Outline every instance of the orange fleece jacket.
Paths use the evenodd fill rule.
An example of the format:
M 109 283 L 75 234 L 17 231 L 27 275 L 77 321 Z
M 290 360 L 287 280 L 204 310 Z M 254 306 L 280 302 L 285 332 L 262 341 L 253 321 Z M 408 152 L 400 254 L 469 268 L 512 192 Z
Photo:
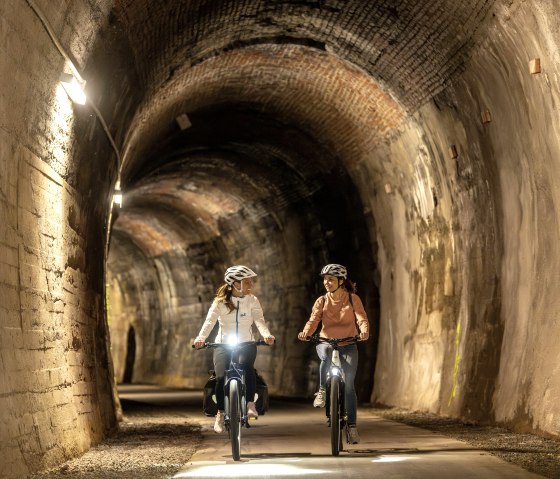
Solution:
M 345 294 L 342 299 L 338 301 L 334 301 L 330 295 L 326 293 L 326 301 L 324 296 L 319 297 L 315 302 L 309 319 L 302 331 L 308 336 L 311 336 L 317 328 L 321 320 L 322 322 L 322 328 L 319 335 L 324 338 L 338 339 L 355 336 L 361 332 L 369 332 L 369 322 L 361 300 L 356 294 L 352 294 L 353 309 L 349 299 L 349 294 Z M 354 312 L 356 316 L 359 331 L 357 330 Z

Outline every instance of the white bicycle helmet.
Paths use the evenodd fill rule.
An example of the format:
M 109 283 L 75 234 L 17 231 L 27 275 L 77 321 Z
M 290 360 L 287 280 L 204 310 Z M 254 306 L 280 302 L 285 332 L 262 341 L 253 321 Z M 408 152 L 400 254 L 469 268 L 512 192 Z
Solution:
M 235 265 L 228 268 L 225 273 L 224 278 L 225 282 L 229 285 L 233 285 L 234 281 L 240 281 L 244 279 L 255 277 L 258 275 L 249 268 L 245 266 L 241 265 Z
M 337 264 L 326 264 L 321 271 L 320 276 L 329 275 L 336 277 L 346 279 L 347 277 L 347 269 L 343 265 Z

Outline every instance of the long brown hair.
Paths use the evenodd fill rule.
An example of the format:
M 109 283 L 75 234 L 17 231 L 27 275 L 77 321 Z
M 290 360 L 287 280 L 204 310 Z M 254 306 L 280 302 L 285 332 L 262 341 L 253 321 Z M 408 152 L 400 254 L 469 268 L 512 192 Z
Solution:
M 225 283 L 217 289 L 214 301 L 218 303 L 224 303 L 227 307 L 230 312 L 236 309 L 233 303 L 232 298 L 232 286 Z
M 343 280 L 342 285 L 341 285 L 344 289 L 350 293 L 354 293 L 354 295 L 357 291 L 357 288 L 356 283 L 352 281 L 348 278 L 338 278 Z

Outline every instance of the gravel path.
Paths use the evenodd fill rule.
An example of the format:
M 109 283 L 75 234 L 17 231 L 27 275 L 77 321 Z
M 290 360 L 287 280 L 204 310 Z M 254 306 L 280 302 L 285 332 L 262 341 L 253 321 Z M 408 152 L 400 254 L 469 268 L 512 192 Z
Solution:
M 118 432 L 113 436 L 80 457 L 69 461 L 57 468 L 31 476 L 31 479 L 52 479 L 56 478 L 75 479 L 162 479 L 173 477 L 191 457 L 200 443 L 202 438 L 199 425 L 191 420 L 187 420 L 187 416 L 180 408 L 152 406 L 131 401 L 121 401 L 125 419 L 120 423 Z
M 439 417 L 431 414 L 412 412 L 394 408 L 388 409 L 370 408 L 372 413 L 382 417 L 409 425 L 431 430 L 464 442 L 472 446 L 485 451 L 506 461 L 517 465 L 527 470 L 551 479 L 560 479 L 560 439 L 553 440 L 530 434 L 515 434 L 504 428 L 479 425 L 460 421 L 455 419 Z
M 89 451 L 81 457 L 69 461 L 58 468 L 35 475 L 30 479 L 52 479 L 56 478 L 75 479 L 166 479 L 171 477 L 186 464 L 201 442 L 200 426 L 195 421 L 187 419 L 187 414 L 179 408 L 151 406 L 130 401 L 123 401 L 124 419 L 116 435 Z M 370 408 L 371 412 L 382 417 L 418 427 L 426 428 L 462 441 L 550 479 L 560 479 L 560 442 L 528 434 L 514 434 L 502 428 L 476 425 L 429 414 L 415 413 L 398 409 Z

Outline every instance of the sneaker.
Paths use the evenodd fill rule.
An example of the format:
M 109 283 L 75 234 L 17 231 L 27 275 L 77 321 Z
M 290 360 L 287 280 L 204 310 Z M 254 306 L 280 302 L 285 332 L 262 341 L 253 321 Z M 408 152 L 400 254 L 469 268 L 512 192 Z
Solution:
M 357 444 L 360 442 L 360 438 L 357 429 L 356 425 L 351 425 L 347 427 L 347 442 L 350 444 Z
M 320 387 L 318 392 L 316 394 L 313 404 L 314 407 L 319 408 L 325 407 L 326 401 L 326 389 L 322 387 Z
M 224 411 L 218 411 L 216 415 L 216 417 L 214 427 L 214 431 L 219 434 L 220 434 L 224 433 L 225 429 L 224 420 Z
M 258 418 L 258 414 L 255 403 L 253 402 L 248 402 L 247 405 L 247 417 L 250 419 L 256 419 Z

